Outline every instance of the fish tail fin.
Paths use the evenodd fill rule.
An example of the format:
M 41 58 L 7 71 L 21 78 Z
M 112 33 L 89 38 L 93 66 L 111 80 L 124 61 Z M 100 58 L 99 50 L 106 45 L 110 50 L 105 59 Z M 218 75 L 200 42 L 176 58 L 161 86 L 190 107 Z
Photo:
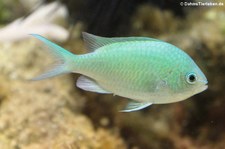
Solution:
M 53 57 L 55 60 L 55 62 L 47 71 L 40 75 L 36 77 L 31 79 L 31 80 L 36 81 L 36 80 L 40 80 L 56 76 L 57 75 L 64 74 L 72 72 L 74 67 L 72 67 L 74 63 L 74 61 L 76 57 L 76 55 L 75 55 L 61 47 L 45 38 L 37 34 L 30 34 L 34 37 L 38 39 L 44 43 L 49 48 L 47 48 L 49 52 Z

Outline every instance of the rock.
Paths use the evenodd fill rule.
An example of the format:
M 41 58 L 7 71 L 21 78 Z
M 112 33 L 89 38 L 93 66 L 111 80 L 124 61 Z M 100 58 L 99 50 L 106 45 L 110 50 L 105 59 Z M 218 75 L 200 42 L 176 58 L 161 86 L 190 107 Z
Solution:
M 106 129 L 100 127 L 94 128 L 93 124 L 88 117 L 81 113 L 81 110 L 84 105 L 86 99 L 76 91 L 75 84 L 71 75 L 60 76 L 52 79 L 34 82 L 26 80 L 36 74 L 41 67 L 50 61 L 45 51 L 36 49 L 38 43 L 33 39 L 11 45 L 8 48 L 0 50 L 0 56 L 1 62 L 0 67 L 1 71 L 0 80 L 0 129 L 0 148 L 9 149 L 23 148 L 24 149 L 33 149 L 38 148 L 47 149 L 51 148 L 58 149 L 75 149 L 80 148 L 107 149 L 125 149 L 126 145 L 117 132 Z

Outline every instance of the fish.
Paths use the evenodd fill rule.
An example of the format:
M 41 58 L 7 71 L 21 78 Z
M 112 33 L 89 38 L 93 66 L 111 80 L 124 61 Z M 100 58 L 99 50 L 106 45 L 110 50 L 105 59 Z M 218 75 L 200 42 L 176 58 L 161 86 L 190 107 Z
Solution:
M 89 33 L 83 32 L 83 40 L 89 53 L 77 55 L 70 52 L 49 40 L 37 34 L 31 34 L 31 35 L 47 45 L 49 53 L 53 56 L 56 61 L 52 68 L 31 80 L 41 80 L 63 74 L 72 73 L 76 73 L 81 74 L 76 83 L 77 87 L 83 90 L 93 92 L 105 94 L 110 94 L 124 97 L 130 100 L 123 110 L 120 112 L 130 112 L 140 110 L 154 104 L 161 104 L 172 103 L 184 100 L 207 89 L 208 87 L 207 82 L 208 84 L 207 78 L 190 56 L 179 48 L 171 44 L 161 40 L 145 37 L 113 37 L 113 38 L 97 36 Z

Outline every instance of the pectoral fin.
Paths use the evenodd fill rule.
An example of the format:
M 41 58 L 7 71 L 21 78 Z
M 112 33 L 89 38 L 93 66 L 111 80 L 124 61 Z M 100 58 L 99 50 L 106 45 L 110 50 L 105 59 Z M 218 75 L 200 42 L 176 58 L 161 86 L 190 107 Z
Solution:
M 76 86 L 84 90 L 94 92 L 106 94 L 111 94 L 111 92 L 107 91 L 100 86 L 99 85 L 96 81 L 88 77 L 84 76 L 80 76 L 77 81 Z
M 143 103 L 137 102 L 131 101 L 133 102 L 129 102 L 125 108 L 124 110 L 120 111 L 121 112 L 131 112 L 135 111 L 140 110 L 149 106 L 153 104 L 151 103 Z

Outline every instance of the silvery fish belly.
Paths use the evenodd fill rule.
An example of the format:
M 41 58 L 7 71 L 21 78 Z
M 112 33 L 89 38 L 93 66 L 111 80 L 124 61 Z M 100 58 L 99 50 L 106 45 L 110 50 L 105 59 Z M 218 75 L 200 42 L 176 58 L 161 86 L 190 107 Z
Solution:
M 157 39 L 141 37 L 106 38 L 93 35 L 87 33 L 83 33 L 84 40 L 87 47 L 91 52 L 83 55 L 75 55 L 69 52 L 41 36 L 37 35 L 32 35 L 50 47 L 49 50 L 59 63 L 54 67 L 45 73 L 33 79 L 34 80 L 38 80 L 65 73 L 73 72 L 82 74 L 76 83 L 78 87 L 84 90 L 101 93 L 112 94 L 132 99 L 123 111 L 126 112 L 134 111 L 142 109 L 153 104 L 170 103 L 180 101 L 200 92 L 204 91 L 207 87 L 207 80 L 205 76 L 199 68 L 187 54 L 175 46 Z

